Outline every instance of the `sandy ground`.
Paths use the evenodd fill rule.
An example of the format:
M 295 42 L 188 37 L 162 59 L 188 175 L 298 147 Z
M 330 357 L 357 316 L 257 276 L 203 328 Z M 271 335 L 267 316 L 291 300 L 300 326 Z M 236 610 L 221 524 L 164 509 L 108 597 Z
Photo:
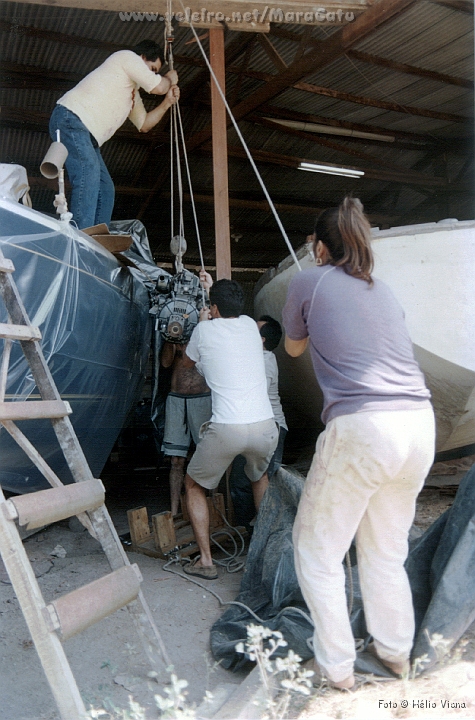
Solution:
M 185 578 L 163 570 L 164 562 L 141 554 L 129 553 L 130 561 L 138 563 L 143 577 L 142 588 L 178 677 L 188 679 L 189 702 L 199 705 L 206 691 L 221 683 L 240 683 L 245 675 L 230 673 L 215 665 L 209 650 L 209 629 L 223 611 L 217 599 Z M 127 708 L 129 695 L 147 709 L 147 720 L 158 716 L 154 700 L 156 692 L 163 693 L 163 685 L 146 678 L 151 668 L 143 656 L 140 640 L 127 610 L 123 609 L 63 644 L 64 649 L 86 705 Z M 14 592 L 0 562 L 0 720 L 56 720 L 59 716 Z M 42 593 L 47 602 L 108 573 L 110 568 L 100 546 L 86 531 L 73 532 L 67 520 L 48 527 L 23 542 L 35 570 Z M 107 504 L 119 534 L 127 532 L 126 510 L 144 503 L 152 513 L 164 509 L 162 499 L 151 484 L 138 480 L 123 493 L 110 490 Z M 202 581 L 225 602 L 234 599 L 238 592 L 242 573 L 230 574 L 220 569 L 220 578 L 214 581 Z M 166 682 L 168 676 L 164 671 L 159 679 Z M 79 527 L 75 519 L 71 525 L 76 531 Z M 171 568 L 181 572 L 176 565 Z
M 295 703 L 289 717 L 300 717 L 306 720 L 324 718 L 358 718 L 427 717 L 433 719 L 459 717 L 475 717 L 475 625 L 465 635 L 467 643 L 464 655 L 433 673 L 409 683 L 398 682 L 370 684 L 354 694 L 343 694 L 324 688 L 315 690 L 315 695 L 304 705 Z M 224 683 L 241 683 L 244 674 L 233 674 L 215 666 L 209 651 L 209 629 L 223 610 L 216 598 L 187 580 L 164 570 L 164 562 L 131 552 L 130 561 L 138 563 L 144 579 L 142 587 L 178 676 L 189 681 L 189 702 L 199 705 L 206 691 Z M 162 686 L 146 677 L 150 669 L 143 656 L 140 643 L 127 610 L 123 609 L 80 635 L 67 641 L 63 646 L 87 706 L 127 708 L 129 695 L 147 709 L 147 720 L 157 719 L 158 715 L 153 698 L 157 692 L 163 693 Z M 0 568 L 0 720 L 56 720 L 59 716 L 14 593 L 4 570 Z M 48 601 L 107 573 L 109 568 L 100 546 L 84 531 L 79 531 L 76 524 L 65 521 L 49 527 L 26 540 L 24 545 L 35 569 L 44 598 Z M 127 531 L 126 510 L 141 504 L 147 505 L 151 513 L 166 508 L 166 491 L 158 494 L 154 481 L 136 479 L 132 483 L 109 491 L 107 503 L 119 534 Z M 415 525 L 422 532 L 453 502 L 454 490 L 449 485 L 459 481 L 467 467 L 461 465 L 447 475 L 435 473 L 420 497 Z M 221 569 L 218 581 L 201 581 L 220 596 L 224 602 L 234 599 L 238 591 L 242 573 L 230 574 Z M 442 700 L 466 705 L 466 707 L 441 707 Z M 401 707 L 401 700 L 407 700 L 408 708 Z

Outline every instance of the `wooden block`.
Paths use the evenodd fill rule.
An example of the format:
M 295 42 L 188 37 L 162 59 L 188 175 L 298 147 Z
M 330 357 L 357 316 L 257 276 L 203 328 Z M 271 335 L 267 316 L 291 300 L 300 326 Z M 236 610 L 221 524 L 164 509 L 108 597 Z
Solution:
M 182 511 L 183 520 L 186 520 L 188 523 L 190 520 L 186 503 L 186 495 L 182 494 L 180 497 L 181 513 Z
M 193 529 L 191 525 L 187 525 L 181 528 L 176 531 L 176 543 L 178 546 L 187 545 L 195 540 Z
M 187 526 L 190 524 L 189 521 L 182 519 L 178 520 L 176 519 L 175 518 L 174 523 L 175 532 L 179 529 L 183 527 Z
M 165 511 L 152 516 L 152 523 L 154 532 L 155 546 L 160 549 L 163 553 L 167 553 L 175 547 L 177 543 L 172 515 L 170 511 Z
M 210 531 L 218 527 L 222 527 L 224 522 L 223 517 L 225 514 L 224 497 L 222 493 L 216 493 L 211 497 L 207 498 L 210 520 Z
M 148 520 L 148 515 L 146 506 L 127 511 L 127 516 L 131 538 L 133 545 L 139 545 L 151 539 L 151 533 Z

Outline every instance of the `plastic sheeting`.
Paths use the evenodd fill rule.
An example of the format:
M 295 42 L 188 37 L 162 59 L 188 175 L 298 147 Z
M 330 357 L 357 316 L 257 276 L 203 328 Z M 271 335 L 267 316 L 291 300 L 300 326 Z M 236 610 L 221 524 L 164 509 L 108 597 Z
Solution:
M 62 398 L 71 404 L 73 412 L 71 420 L 94 476 L 98 477 L 130 410 L 138 399 L 145 374 L 151 338 L 151 321 L 149 315 L 149 296 L 140 273 L 121 266 L 115 257 L 92 239 L 67 224 L 2 199 L 0 203 L 0 246 L 4 255 L 13 261 L 15 268 L 14 278 L 32 324 L 41 329 L 43 351 Z M 5 430 L 0 429 L 0 453 L 1 459 L 0 483 L 5 489 L 15 492 L 30 492 L 49 486 Z M 20 427 L 64 483 L 72 480 L 49 420 L 21 422 Z M 19 344 L 14 342 L 6 390 L 6 400 L 24 400 L 39 395 Z M 0 322 L 7 322 L 6 310 L 0 301 Z
M 154 294 L 159 276 L 172 276 L 167 271 L 156 266 L 152 256 L 147 235 L 143 224 L 137 220 L 127 220 L 110 222 L 109 229 L 112 234 L 130 234 L 133 239 L 133 244 L 130 249 L 122 253 L 132 260 L 139 270 L 130 270 L 147 288 L 150 294 Z M 165 409 L 166 399 L 169 389 L 171 373 L 166 370 L 160 368 L 159 358 L 163 339 L 160 333 L 152 327 L 152 392 L 151 415 L 154 431 L 154 438 L 157 452 L 161 452 L 161 448 L 164 431 L 165 419 Z
M 475 619 L 475 465 L 462 480 L 453 504 L 422 536 L 412 543 L 406 566 L 412 590 L 416 615 L 416 636 L 412 659 L 428 655 L 427 669 L 440 658 L 441 645 L 435 649 L 429 640 L 437 633 L 447 640 L 446 650 L 453 646 Z M 308 642 L 313 635 L 313 628 L 297 582 L 293 559 L 292 528 L 305 478 L 288 468 L 281 468 L 273 478 L 263 499 L 251 542 L 239 595 L 235 600 L 251 609 L 268 628 L 281 631 L 289 646 L 276 652 L 285 655 L 290 647 L 305 660 L 313 656 Z M 259 621 L 241 606 L 231 605 L 213 626 L 211 632 L 211 646 L 214 657 L 226 668 L 236 670 L 248 662 L 245 656 L 235 651 L 236 643 L 246 640 L 246 625 Z M 363 639 L 365 648 L 369 638 L 366 628 L 356 565 L 351 572 L 352 600 L 351 624 L 355 638 Z M 388 673 L 372 655 L 363 651 L 358 653 L 355 670 L 388 677 Z M 347 572 L 347 594 L 350 586 Z

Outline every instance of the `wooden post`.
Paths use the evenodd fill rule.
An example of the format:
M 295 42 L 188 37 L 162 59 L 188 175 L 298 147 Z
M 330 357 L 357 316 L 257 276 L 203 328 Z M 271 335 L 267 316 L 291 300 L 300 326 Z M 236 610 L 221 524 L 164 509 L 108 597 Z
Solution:
M 212 137 L 214 189 L 215 223 L 216 251 L 216 279 L 231 279 L 231 261 L 229 211 L 228 178 L 227 135 L 226 109 L 218 90 L 213 79 L 211 78 Z M 211 66 L 222 90 L 225 92 L 225 72 L 224 31 L 222 27 L 214 27 L 209 29 L 210 60 Z

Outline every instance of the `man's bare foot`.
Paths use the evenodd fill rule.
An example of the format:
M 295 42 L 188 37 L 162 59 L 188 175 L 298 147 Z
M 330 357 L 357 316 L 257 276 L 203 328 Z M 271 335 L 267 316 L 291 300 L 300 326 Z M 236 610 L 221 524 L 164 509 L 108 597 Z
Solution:
M 383 666 L 387 668 L 394 676 L 398 678 L 402 678 L 408 675 L 410 670 L 410 663 L 409 659 L 400 661 L 391 661 L 381 658 L 377 652 L 374 643 L 370 643 L 367 648 L 368 652 L 375 656 Z

